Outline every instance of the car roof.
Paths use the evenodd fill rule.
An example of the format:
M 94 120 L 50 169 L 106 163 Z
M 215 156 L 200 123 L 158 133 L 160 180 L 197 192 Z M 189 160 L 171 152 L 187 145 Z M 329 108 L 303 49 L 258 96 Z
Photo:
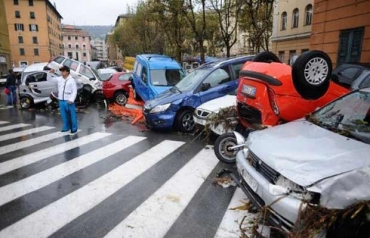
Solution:
M 15 67 L 14 69 L 13 67 L 13 72 L 23 72 L 25 69 L 25 67 Z
M 203 64 L 198 68 L 213 68 L 222 67 L 222 66 L 234 63 L 241 61 L 245 61 L 252 60 L 254 57 L 254 55 L 249 55 L 247 56 L 242 56 L 229 58 L 225 59 L 221 59 L 213 62 Z
M 23 72 L 41 71 L 44 70 L 44 67 L 49 64 L 47 62 L 43 62 L 41 63 L 36 63 L 32 64 L 25 68 Z
M 147 64 L 149 64 L 150 69 L 162 69 L 166 68 L 175 69 L 180 69 L 182 68 L 178 62 L 173 58 L 165 55 L 155 54 L 143 54 L 141 55 L 137 55 L 138 58 L 142 60 L 147 62 Z

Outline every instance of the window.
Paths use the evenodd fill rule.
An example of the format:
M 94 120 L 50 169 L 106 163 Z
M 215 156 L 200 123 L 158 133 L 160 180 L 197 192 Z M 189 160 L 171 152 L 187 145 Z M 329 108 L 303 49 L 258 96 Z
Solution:
M 56 58 L 52 60 L 60 64 L 64 61 L 65 57 L 61 56 L 59 56 Z
M 34 50 L 34 55 L 37 56 L 39 55 L 39 51 L 36 47 Z
M 292 28 L 298 28 L 299 22 L 299 11 L 296 7 L 296 9 L 294 9 L 293 14 L 292 24 Z
M 129 78 L 133 75 L 130 73 L 125 73 L 127 74 L 123 74 L 118 77 L 118 80 L 122 81 L 129 80 Z
M 229 71 L 229 67 L 225 66 L 227 67 L 224 67 L 217 69 L 210 74 L 203 82 L 203 84 L 209 83 L 211 88 L 221 85 L 227 82 L 231 81 L 230 73 Z
M 38 40 L 37 37 L 33 37 L 32 40 L 33 38 L 33 44 L 38 44 Z
M 14 5 L 19 5 L 18 0 L 13 0 Z
M 281 62 L 285 62 L 285 52 L 283 51 L 279 51 L 278 54 L 278 56 Z
M 68 48 L 71 49 L 71 44 L 68 44 Z
M 77 44 L 75 45 L 76 49 L 79 49 L 79 45 Z
M 148 75 L 147 77 L 148 73 L 147 75 L 147 70 L 145 66 L 143 66 L 142 69 L 141 73 L 141 77 L 142 81 L 146 84 L 148 84 Z
M 83 35 L 82 40 L 85 41 L 85 36 L 84 37 Z
M 18 36 L 18 43 L 24 43 L 23 38 L 22 36 Z
M 295 57 L 296 55 L 296 50 L 290 50 L 289 53 L 289 59 L 288 64 L 292 65 L 294 62 L 293 62 L 295 59 L 294 55 Z
M 72 52 L 68 52 L 68 54 L 67 52 L 68 58 L 72 58 L 73 57 Z
M 77 67 L 78 67 L 78 63 L 70 59 L 68 59 L 64 61 L 63 64 L 63 65 L 67 66 L 71 69 L 75 71 L 76 71 Z
M 75 36 L 75 40 L 78 40 L 78 36 Z
M 312 5 L 310 4 L 306 6 L 305 13 L 305 25 L 311 25 L 312 23 Z
M 72 37 L 68 36 L 68 40 L 71 40 L 71 38 Z
M 283 12 L 281 16 L 281 30 L 286 30 L 287 24 L 287 13 L 285 12 Z
M 86 45 L 83 45 L 83 49 L 86 49 Z
M 83 53 L 83 57 L 86 57 L 87 56 L 86 53 Z
M 309 49 L 302 49 L 301 52 L 302 53 L 309 51 Z
M 368 75 L 361 83 L 359 86 L 359 88 L 370 87 L 370 75 Z
M 358 28 L 346 30 L 341 31 L 340 36 L 338 55 L 338 61 L 337 66 L 338 66 L 346 62 L 359 62 L 360 60 L 362 48 L 362 43 L 364 35 L 364 28 L 362 27 L 363 28 Z
M 15 31 L 24 31 L 24 25 L 22 24 L 15 23 L 14 25 L 15 27 Z
M 85 76 L 90 79 L 93 78 L 95 78 L 91 70 L 92 69 L 90 69 L 84 65 L 81 65 L 79 71 L 79 73 Z
M 245 63 L 241 63 L 237 64 L 233 64 L 232 67 L 235 74 L 236 78 L 239 78 L 239 73 L 241 69 L 244 64 Z
M 30 17 L 31 19 L 35 19 L 35 13 L 34 12 L 30 12 Z
M 25 55 L 25 51 L 24 48 L 20 48 L 20 55 L 24 56 Z
M 28 0 L 29 4 L 29 6 L 33 6 L 34 4 L 33 5 L 33 0 Z
M 15 17 L 17 18 L 21 18 L 20 11 L 15 11 Z
M 36 24 L 29 24 L 29 30 L 32 31 L 38 31 L 38 25 Z

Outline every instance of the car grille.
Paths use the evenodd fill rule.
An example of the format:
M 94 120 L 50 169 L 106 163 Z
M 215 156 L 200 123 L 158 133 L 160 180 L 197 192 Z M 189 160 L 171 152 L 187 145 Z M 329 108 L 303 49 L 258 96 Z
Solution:
M 255 124 L 261 125 L 262 123 L 262 118 L 261 113 L 259 110 L 245 104 L 238 102 L 237 107 L 238 112 L 240 117 L 247 122 L 247 123 L 252 125 Z
M 207 119 L 207 118 L 211 113 L 211 112 L 199 109 L 195 110 L 195 115 L 199 118 L 203 119 Z
M 270 182 L 270 183 L 275 184 L 280 174 L 266 164 L 257 157 L 253 152 L 249 151 L 248 155 L 247 160 L 250 164 L 253 167 Z

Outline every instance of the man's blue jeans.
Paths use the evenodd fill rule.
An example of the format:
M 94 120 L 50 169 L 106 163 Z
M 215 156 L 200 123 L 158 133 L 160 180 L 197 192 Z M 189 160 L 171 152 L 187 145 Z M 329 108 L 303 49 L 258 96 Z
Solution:
M 15 86 L 8 86 L 9 92 L 9 94 L 7 96 L 7 105 L 11 106 L 13 105 L 15 106 L 17 102 L 17 96 L 16 91 L 17 87 Z
M 74 103 L 70 104 L 69 105 L 67 100 L 59 100 L 59 104 L 60 112 L 62 118 L 63 124 L 62 131 L 66 131 L 71 130 L 71 132 L 76 132 L 78 128 L 77 119 L 75 108 L 75 104 Z

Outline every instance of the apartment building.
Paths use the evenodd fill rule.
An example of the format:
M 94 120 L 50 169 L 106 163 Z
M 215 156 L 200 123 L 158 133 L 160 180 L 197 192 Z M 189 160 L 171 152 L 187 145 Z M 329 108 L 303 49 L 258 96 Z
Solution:
M 298 55 L 310 49 L 310 40 L 313 15 L 314 0 L 277 0 L 275 4 L 273 16 L 273 30 L 271 39 L 272 45 L 272 51 L 277 54 L 282 62 L 289 63 L 289 61 L 294 55 Z
M 357 62 L 370 63 L 370 0 L 314 0 L 314 11 L 312 29 L 312 33 L 310 41 L 310 49 L 315 49 L 324 51 L 329 55 L 333 63 L 333 67 L 335 67 L 346 62 Z
M 11 67 L 11 50 L 9 38 L 9 34 L 7 24 L 6 14 L 4 2 L 5 0 L 0 0 L 0 75 L 7 74 L 8 69 L 12 68 Z
M 96 50 L 96 58 L 102 61 L 107 61 L 108 57 L 107 51 L 107 47 L 105 41 L 106 40 L 96 39 L 91 40 L 91 44 Z
M 70 25 L 67 25 L 62 27 L 62 31 L 64 50 L 64 55 L 74 59 L 78 61 L 85 62 L 91 61 L 91 46 L 90 41 L 91 39 L 89 33 L 83 30 Z
M 55 6 L 51 4 L 48 0 L 4 0 L 4 7 L 6 14 L 6 19 L 8 28 L 12 63 L 12 67 L 24 67 L 33 63 L 42 62 L 46 62 L 63 52 L 62 46 L 61 23 L 62 16 L 57 10 Z

